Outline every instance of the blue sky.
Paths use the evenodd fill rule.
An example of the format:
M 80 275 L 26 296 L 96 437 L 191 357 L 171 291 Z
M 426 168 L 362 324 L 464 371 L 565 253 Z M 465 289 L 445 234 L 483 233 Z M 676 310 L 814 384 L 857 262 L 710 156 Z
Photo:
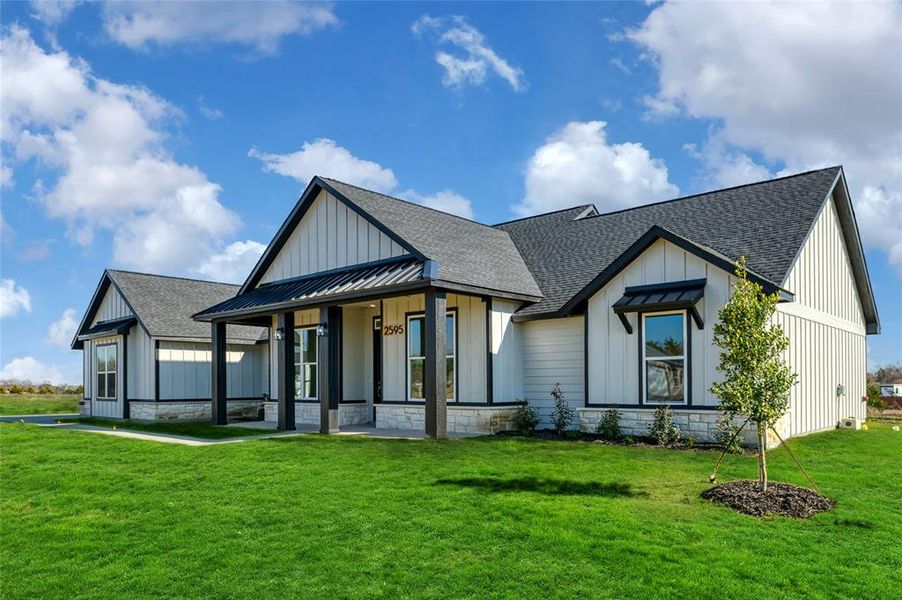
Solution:
M 840 5 L 750 5 L 414 3 L 295 4 L 212 4 L 43 2 L 3 4 L 2 203 L 0 375 L 79 381 L 79 355 L 66 347 L 105 266 L 235 281 L 247 273 L 313 173 L 332 176 L 489 222 L 589 202 L 610 210 L 834 164 L 845 164 L 885 333 L 867 340 L 871 365 L 902 361 L 902 11 L 898 3 L 862 4 L 852 15 Z

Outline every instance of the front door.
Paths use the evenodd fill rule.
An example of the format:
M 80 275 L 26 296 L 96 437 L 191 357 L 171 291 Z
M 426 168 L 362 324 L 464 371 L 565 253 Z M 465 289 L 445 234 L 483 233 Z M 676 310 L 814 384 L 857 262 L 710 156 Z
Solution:
M 373 318 L 373 398 L 374 404 L 382 402 L 383 395 L 382 380 L 382 318 L 377 316 Z M 375 408 L 374 406 L 373 422 L 375 423 Z

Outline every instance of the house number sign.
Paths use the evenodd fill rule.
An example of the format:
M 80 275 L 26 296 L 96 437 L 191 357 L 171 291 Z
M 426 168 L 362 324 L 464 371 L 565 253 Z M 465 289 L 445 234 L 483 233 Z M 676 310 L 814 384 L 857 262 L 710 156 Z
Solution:
M 394 335 L 400 335 L 404 334 L 404 325 L 387 325 L 383 327 L 383 335 L 387 336 Z

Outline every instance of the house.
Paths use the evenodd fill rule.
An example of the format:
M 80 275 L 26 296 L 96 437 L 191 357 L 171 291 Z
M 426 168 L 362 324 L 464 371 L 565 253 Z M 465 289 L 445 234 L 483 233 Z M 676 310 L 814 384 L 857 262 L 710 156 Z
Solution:
M 81 414 L 112 418 L 129 418 L 141 420 L 211 419 L 211 355 L 209 326 L 191 319 L 192 314 L 210 305 L 234 296 L 239 286 L 115 270 L 105 270 L 72 342 L 72 348 L 83 350 L 84 393 Z M 255 417 L 262 411 L 264 396 L 269 387 L 267 334 L 264 328 L 248 326 L 230 326 L 226 349 L 228 414 L 232 416 Z
M 902 397 L 902 384 L 896 383 L 883 383 L 879 385 L 880 389 L 880 395 L 886 397 Z
M 781 297 L 775 319 L 791 339 L 785 358 L 801 378 L 792 391 L 790 409 L 779 425 L 784 438 L 835 427 L 840 418 L 865 418 L 865 335 L 879 333 L 879 320 L 843 171 L 836 167 L 603 214 L 588 205 L 488 226 L 327 178 L 315 176 L 238 292 L 193 313 L 194 319 L 207 324 L 212 347 L 211 389 L 213 422 L 226 423 L 230 375 L 227 346 L 238 327 L 266 330 L 269 364 L 264 412 L 282 430 L 309 423 L 329 433 L 351 424 L 373 423 L 376 427 L 418 429 L 438 438 L 450 432 L 486 432 L 512 428 L 511 417 L 523 401 L 535 406 L 547 426 L 552 404 L 550 390 L 558 382 L 585 430 L 592 429 L 606 409 L 618 408 L 626 433 L 643 434 L 656 406 L 670 404 L 684 433 L 702 441 L 711 437 L 719 416 L 710 387 L 717 376 L 718 350 L 712 343 L 712 327 L 731 292 L 735 260 L 746 256 L 750 278 Z

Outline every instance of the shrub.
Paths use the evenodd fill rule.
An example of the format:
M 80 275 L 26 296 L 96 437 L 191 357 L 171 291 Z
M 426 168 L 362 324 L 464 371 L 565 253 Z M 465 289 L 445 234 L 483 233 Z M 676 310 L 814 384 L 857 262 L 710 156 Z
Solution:
M 632 436 L 628 435 L 623 438 L 624 445 L 634 445 L 635 443 L 635 438 Z
M 513 423 L 517 431 L 524 435 L 531 435 L 535 430 L 540 420 L 537 411 L 528 404 L 525 403 L 517 407 L 513 417 Z
M 714 434 L 714 438 L 717 444 L 726 450 L 728 453 L 735 454 L 741 453 L 742 449 L 740 437 L 737 434 L 741 427 L 735 424 L 732 415 L 725 413 L 722 414 L 715 427 Z
M 867 387 L 867 406 L 872 409 L 880 413 L 882 413 L 886 408 L 886 404 L 881 395 L 879 386 L 870 383 Z
M 661 405 L 655 411 L 652 422 L 648 427 L 649 435 L 656 444 L 662 446 L 672 446 L 680 442 L 682 436 L 679 428 L 674 421 L 674 417 L 670 406 L 666 405 Z
M 571 425 L 575 420 L 576 417 L 575 412 L 565 399 L 559 383 L 556 383 L 553 388 L 550 394 L 554 400 L 554 406 L 551 417 L 552 422 L 557 432 L 562 435 Z
M 609 440 L 616 440 L 622 438 L 622 432 L 620 428 L 619 423 L 621 416 L 619 412 L 614 407 L 604 412 L 596 427 L 596 432 L 602 439 Z
M 55 390 L 49 383 L 43 383 L 38 386 L 36 393 L 41 394 L 53 394 Z

